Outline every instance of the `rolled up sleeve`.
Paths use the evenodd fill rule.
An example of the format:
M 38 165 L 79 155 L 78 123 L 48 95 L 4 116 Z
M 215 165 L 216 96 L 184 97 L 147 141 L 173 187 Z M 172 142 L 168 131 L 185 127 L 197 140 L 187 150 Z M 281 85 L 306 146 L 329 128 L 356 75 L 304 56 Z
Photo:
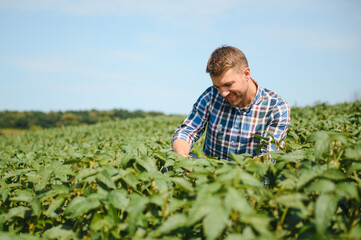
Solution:
M 184 121 L 176 130 L 173 136 L 172 141 L 172 146 L 174 141 L 178 139 L 182 139 L 188 142 L 192 148 L 193 144 L 199 139 L 204 132 L 208 121 L 209 113 L 209 107 L 212 95 L 212 87 L 210 87 L 201 95 L 193 106 L 192 110 Z

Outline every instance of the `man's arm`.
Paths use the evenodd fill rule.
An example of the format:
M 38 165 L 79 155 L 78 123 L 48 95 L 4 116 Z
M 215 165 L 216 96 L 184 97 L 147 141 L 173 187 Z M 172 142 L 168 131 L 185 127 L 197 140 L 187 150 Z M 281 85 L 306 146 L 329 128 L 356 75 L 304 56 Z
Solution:
M 189 156 L 190 148 L 191 148 L 189 143 L 186 140 L 182 139 L 176 139 L 173 143 L 173 151 L 185 157 Z
M 205 130 L 208 120 L 209 112 L 208 108 L 215 90 L 213 87 L 210 87 L 201 95 L 193 106 L 193 108 L 191 112 L 182 124 L 178 127 L 173 136 L 172 142 L 172 146 L 173 150 L 183 156 L 188 156 L 193 144 L 198 140 Z
M 271 124 L 267 126 L 266 131 L 268 131 L 264 133 L 264 137 L 268 138 L 270 140 L 272 139 L 267 132 L 269 132 L 280 145 L 282 147 L 284 146 L 284 142 L 279 142 L 282 140 L 286 137 L 287 133 L 290 123 L 290 110 L 289 106 L 285 101 L 284 103 L 278 106 L 277 106 L 272 114 L 272 119 Z M 266 144 L 262 150 L 261 149 L 261 154 L 262 154 L 269 151 L 273 151 L 277 150 L 277 148 L 275 144 Z

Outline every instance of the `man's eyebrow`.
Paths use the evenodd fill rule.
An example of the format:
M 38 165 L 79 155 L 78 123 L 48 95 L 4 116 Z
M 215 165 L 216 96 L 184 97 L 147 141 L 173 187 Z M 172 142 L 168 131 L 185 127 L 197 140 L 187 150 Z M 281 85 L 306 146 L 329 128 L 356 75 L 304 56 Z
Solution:
M 231 81 L 225 83 L 222 85 L 227 85 L 232 84 L 236 81 L 231 80 Z
M 221 83 L 222 86 L 232 84 L 236 81 L 231 80 L 231 81 L 223 83 L 222 85 Z M 212 85 L 217 88 L 218 88 L 218 86 L 214 84 Z

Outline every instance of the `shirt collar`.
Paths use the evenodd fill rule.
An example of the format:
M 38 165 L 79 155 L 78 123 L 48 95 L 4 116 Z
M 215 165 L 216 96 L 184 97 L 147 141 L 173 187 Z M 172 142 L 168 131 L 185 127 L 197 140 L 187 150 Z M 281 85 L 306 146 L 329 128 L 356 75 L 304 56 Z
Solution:
M 236 107 L 236 108 L 240 111 L 248 112 L 253 106 L 253 105 L 257 104 L 262 100 L 260 87 L 259 86 L 257 82 L 253 79 L 251 77 L 251 79 L 256 86 L 257 87 L 257 91 L 255 96 L 252 102 L 247 106 L 242 108 Z

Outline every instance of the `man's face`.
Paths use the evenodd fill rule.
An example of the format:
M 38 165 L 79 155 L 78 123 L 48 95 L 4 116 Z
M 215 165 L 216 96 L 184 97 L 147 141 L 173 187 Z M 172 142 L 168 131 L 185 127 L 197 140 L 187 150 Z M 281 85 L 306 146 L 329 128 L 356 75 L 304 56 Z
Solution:
M 249 90 L 250 86 L 250 82 L 252 82 L 250 79 L 250 70 L 247 66 L 246 68 L 242 68 L 238 70 L 234 68 L 229 69 L 220 76 L 211 76 L 213 84 L 217 89 L 222 96 L 233 106 L 244 107 L 250 104 L 252 100 L 251 95 Z

